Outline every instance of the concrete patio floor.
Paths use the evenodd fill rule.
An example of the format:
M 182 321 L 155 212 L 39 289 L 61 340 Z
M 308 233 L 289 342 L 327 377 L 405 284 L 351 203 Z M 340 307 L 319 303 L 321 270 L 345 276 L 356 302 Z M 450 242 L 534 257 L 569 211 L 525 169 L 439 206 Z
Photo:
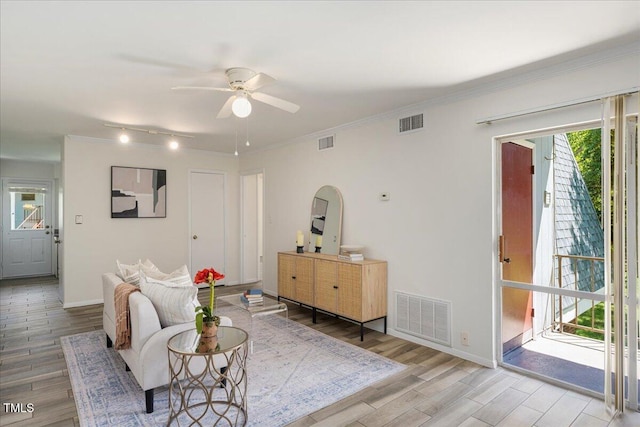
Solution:
M 566 333 L 546 332 L 546 333 L 503 356 L 503 361 L 506 365 L 510 365 L 574 385 L 600 394 L 604 394 L 604 343 L 602 342 Z M 640 390 L 640 377 L 636 381 Z

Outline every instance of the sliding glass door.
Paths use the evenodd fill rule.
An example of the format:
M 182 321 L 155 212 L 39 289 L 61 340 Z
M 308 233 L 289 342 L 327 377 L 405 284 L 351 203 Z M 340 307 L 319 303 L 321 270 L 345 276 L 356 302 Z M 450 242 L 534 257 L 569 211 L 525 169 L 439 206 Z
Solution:
M 637 183 L 638 169 L 637 138 L 638 132 L 637 117 L 627 116 L 627 104 L 631 98 L 621 95 L 603 100 L 602 152 L 603 176 L 603 215 L 605 230 L 612 230 L 605 234 L 605 271 L 610 272 L 605 279 L 605 400 L 609 408 L 616 412 L 624 412 L 626 396 L 631 408 L 637 409 L 638 405 L 637 357 L 638 353 L 638 217 L 637 208 L 638 196 Z
M 638 189 L 638 116 L 627 114 L 629 102 L 638 102 L 637 92 L 634 96 L 622 95 L 601 100 L 603 120 L 550 132 L 501 138 L 497 146 L 498 184 L 498 247 L 500 318 L 499 348 L 502 364 L 534 371 L 540 375 L 603 395 L 611 411 L 622 412 L 626 406 L 637 411 L 639 394 L 638 361 Z

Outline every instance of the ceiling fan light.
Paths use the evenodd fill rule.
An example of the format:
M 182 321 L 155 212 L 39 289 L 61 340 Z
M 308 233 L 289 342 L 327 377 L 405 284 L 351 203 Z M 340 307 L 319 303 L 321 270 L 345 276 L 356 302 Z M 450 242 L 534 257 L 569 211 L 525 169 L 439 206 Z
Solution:
M 177 150 L 179 147 L 179 143 L 175 140 L 171 140 L 169 143 L 169 148 L 172 150 Z
M 245 118 L 249 116 L 252 110 L 252 106 L 248 99 L 244 96 L 239 96 L 232 102 L 232 110 L 235 115 L 240 118 Z
M 125 133 L 121 133 L 119 137 L 119 141 L 124 144 L 128 143 L 130 141 L 129 136 Z

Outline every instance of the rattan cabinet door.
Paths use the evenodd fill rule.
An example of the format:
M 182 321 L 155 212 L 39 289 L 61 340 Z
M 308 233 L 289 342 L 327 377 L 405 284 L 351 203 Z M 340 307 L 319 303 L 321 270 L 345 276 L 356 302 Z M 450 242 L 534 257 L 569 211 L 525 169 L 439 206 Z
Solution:
M 341 315 L 354 320 L 362 321 L 362 266 L 358 264 L 354 264 L 339 262 L 338 265 L 337 314 Z
M 278 257 L 278 295 L 281 297 L 295 300 L 295 271 L 296 257 L 287 255 L 279 254 Z
M 337 263 L 335 261 L 323 260 L 316 260 L 315 270 L 315 306 L 319 309 L 327 311 L 331 313 L 335 313 L 337 309 Z
M 314 304 L 314 291 L 313 287 L 314 273 L 314 261 L 312 258 L 300 257 L 295 257 L 295 286 L 295 300 L 301 303 L 311 306 Z

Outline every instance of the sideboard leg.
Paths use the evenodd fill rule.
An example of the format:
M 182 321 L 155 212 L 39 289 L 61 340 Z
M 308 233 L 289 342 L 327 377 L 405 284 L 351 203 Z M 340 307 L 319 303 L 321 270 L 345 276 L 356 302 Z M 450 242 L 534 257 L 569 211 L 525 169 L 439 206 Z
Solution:
M 363 341 L 364 331 L 364 323 L 361 322 L 360 325 L 360 335 L 361 341 Z

